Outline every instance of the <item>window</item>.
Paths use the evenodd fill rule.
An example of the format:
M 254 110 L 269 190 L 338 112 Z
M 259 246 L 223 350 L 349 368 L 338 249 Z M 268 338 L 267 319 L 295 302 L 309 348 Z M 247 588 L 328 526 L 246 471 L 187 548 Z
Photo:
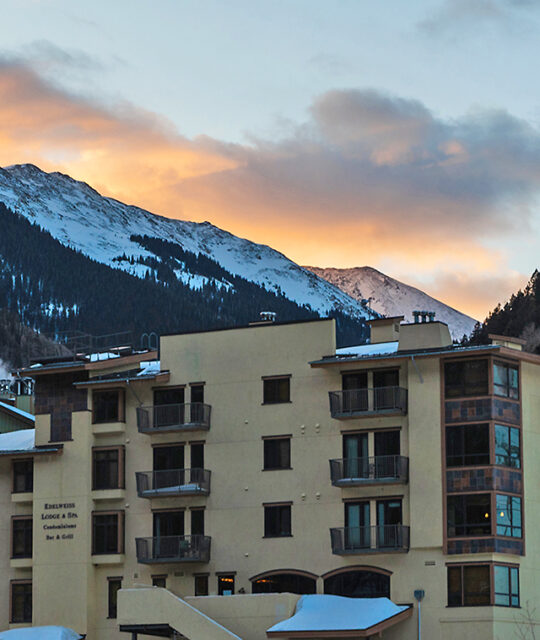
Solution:
M 206 596 L 209 594 L 208 587 L 208 574 L 202 575 L 194 575 L 194 596 Z
M 480 396 L 488 394 L 488 360 L 473 360 L 471 361 L 462 361 L 446 362 L 444 367 L 445 373 L 445 398 L 453 398 L 471 396 Z
M 468 566 L 454 566 L 448 567 L 447 579 L 448 581 L 448 606 L 485 606 L 491 604 L 490 583 L 490 565 L 472 565 Z
M 263 442 L 264 450 L 264 470 L 286 469 L 290 469 L 290 437 L 285 437 L 281 438 L 265 438 Z
M 235 591 L 235 578 L 234 574 L 222 574 L 218 576 L 218 595 L 233 595 Z
M 498 362 L 495 362 L 493 366 L 493 375 L 494 395 L 517 399 L 519 398 L 519 382 L 518 367 Z
M 314 578 L 294 573 L 280 573 L 261 577 L 252 581 L 252 593 L 292 593 L 301 595 L 304 594 L 316 594 L 316 581 Z
M 521 498 L 505 495 L 501 495 L 497 494 L 496 499 L 497 519 L 497 535 L 521 538 L 522 534 L 521 503 Z
M 116 554 L 123 553 L 124 545 L 123 516 L 123 512 L 94 512 L 92 516 L 93 535 L 92 544 L 92 555 L 107 554 Z
M 204 509 L 191 509 L 191 535 L 204 535 Z
M 156 576 L 152 576 L 152 586 L 162 588 L 166 588 L 167 575 L 154 575 Z
M 108 618 L 114 619 L 117 618 L 117 596 L 118 592 L 122 587 L 122 578 L 108 578 Z
M 482 565 L 471 564 L 460 566 L 449 566 L 447 572 L 448 594 L 448 606 L 452 607 L 467 606 L 487 606 L 494 605 L 510 607 L 520 607 L 519 584 L 519 568 L 512 566 L 486 564 Z
M 13 493 L 18 493 L 33 492 L 33 459 L 27 459 L 23 460 L 14 460 L 12 464 L 13 474 Z
M 494 565 L 494 605 L 510 607 L 520 607 L 519 584 L 519 569 L 516 567 Z
M 33 526 L 32 517 L 14 517 L 12 520 L 12 558 L 32 558 L 32 532 Z
M 490 494 L 474 494 L 472 495 L 452 495 L 447 497 L 447 515 L 448 537 L 467 536 L 474 536 L 491 535 L 491 509 Z
M 519 429 L 496 424 L 495 427 L 495 464 L 507 466 L 519 469 L 521 466 L 520 436 Z
M 10 623 L 32 623 L 32 582 L 29 580 L 18 580 L 11 582 L 11 600 Z
M 111 390 L 93 391 L 93 423 L 103 423 L 120 422 L 124 421 L 124 391 L 121 389 Z
M 290 376 L 286 376 L 282 377 L 270 378 L 263 379 L 263 404 L 273 404 L 290 402 Z
M 204 384 L 191 384 L 190 387 L 191 399 L 191 403 L 204 403 Z
M 124 488 L 124 459 L 125 449 L 121 447 L 110 449 L 93 449 L 93 490 L 102 490 Z
M 291 536 L 291 505 L 264 505 L 264 537 L 278 537 Z
M 481 424 L 477 425 L 455 426 L 446 428 L 446 463 L 448 467 L 475 465 L 487 465 L 490 463 L 489 430 L 489 424 Z
M 324 593 L 327 594 L 359 598 L 376 598 L 383 597 L 390 598 L 390 578 L 389 574 L 366 570 L 351 570 L 349 571 L 344 571 L 329 577 L 324 580 Z

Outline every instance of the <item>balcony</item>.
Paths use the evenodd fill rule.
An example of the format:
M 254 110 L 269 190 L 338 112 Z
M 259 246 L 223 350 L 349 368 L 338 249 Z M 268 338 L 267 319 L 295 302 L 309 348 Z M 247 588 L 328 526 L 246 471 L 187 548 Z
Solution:
M 141 538 L 136 538 L 136 544 L 137 562 L 145 564 L 176 563 L 205 563 L 209 562 L 210 556 L 210 547 L 211 537 L 202 535 L 183 535 L 179 536 L 168 536 Z
M 409 526 L 400 525 L 384 525 L 360 527 L 330 528 L 332 553 L 338 555 L 346 555 L 376 553 L 409 552 Z
M 408 458 L 396 455 L 382 456 L 359 458 L 335 459 L 330 460 L 331 485 L 338 487 L 351 487 L 372 484 L 406 483 L 408 479 Z
M 181 496 L 208 495 L 210 491 L 210 481 L 211 471 L 197 468 L 195 469 L 183 469 L 165 470 L 142 472 L 136 472 L 136 480 L 138 496 L 144 498 L 152 498 L 174 496 Z
M 378 415 L 405 415 L 407 411 L 407 389 L 395 386 L 387 387 L 368 388 L 340 391 L 329 391 L 331 417 L 341 419 Z
M 139 432 L 144 433 L 159 433 L 183 431 L 198 430 L 208 430 L 210 427 L 210 422 L 211 406 L 203 403 L 185 403 L 181 404 L 157 405 L 137 408 L 137 424 Z

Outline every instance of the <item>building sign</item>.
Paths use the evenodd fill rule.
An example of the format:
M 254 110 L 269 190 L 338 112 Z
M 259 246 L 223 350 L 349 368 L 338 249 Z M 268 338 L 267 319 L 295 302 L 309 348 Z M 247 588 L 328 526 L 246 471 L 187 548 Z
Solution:
M 46 541 L 57 540 L 69 540 L 74 538 L 75 531 L 77 527 L 78 514 L 76 512 L 76 506 L 74 502 L 68 502 L 64 503 L 45 503 L 43 512 L 41 514 L 41 523 L 46 536 Z

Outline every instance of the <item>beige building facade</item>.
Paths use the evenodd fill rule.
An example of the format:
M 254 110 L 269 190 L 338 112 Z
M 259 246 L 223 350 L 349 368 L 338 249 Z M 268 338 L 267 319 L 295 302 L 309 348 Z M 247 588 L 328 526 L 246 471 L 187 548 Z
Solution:
M 371 344 L 336 350 L 334 320 L 287 323 L 256 323 L 247 327 L 161 337 L 159 352 L 109 353 L 103 360 L 89 357 L 39 363 L 23 373 L 35 377 L 35 445 L 0 451 L 0 629 L 29 625 L 61 624 L 97 640 L 158 636 L 210 640 L 224 636 L 255 640 L 266 638 L 268 629 L 295 614 L 301 595 L 325 594 L 355 598 L 388 598 L 404 611 L 366 630 L 270 632 L 267 637 L 383 637 L 390 640 L 418 638 L 419 607 L 422 638 L 493 640 L 518 638 L 539 622 L 533 611 L 540 596 L 539 502 L 540 470 L 536 462 L 540 449 L 540 357 L 522 352 L 519 342 L 496 337 L 483 347 L 453 347 L 447 326 L 433 320 L 405 326 L 399 317 L 373 321 Z

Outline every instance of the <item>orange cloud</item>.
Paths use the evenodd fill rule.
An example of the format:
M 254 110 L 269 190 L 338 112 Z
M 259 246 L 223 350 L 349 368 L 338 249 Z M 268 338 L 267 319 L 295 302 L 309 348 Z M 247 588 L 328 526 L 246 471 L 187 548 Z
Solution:
M 437 120 L 422 104 L 367 91 L 331 91 L 316 100 L 311 109 L 309 122 L 291 133 L 288 139 L 253 142 L 249 145 L 228 144 L 205 137 L 186 139 L 165 119 L 125 104 L 110 108 L 69 93 L 43 79 L 30 65 L 19 61 L 0 61 L 0 166 L 31 161 L 46 170 L 60 170 L 90 184 L 103 193 L 170 217 L 200 221 L 207 220 L 240 236 L 273 246 L 301 264 L 342 267 L 371 264 L 407 281 L 409 273 L 431 273 L 456 265 L 457 271 L 490 275 L 500 273 L 501 255 L 484 247 L 483 240 L 528 229 L 531 200 L 540 184 L 540 133 L 505 113 L 489 113 L 480 121 L 470 119 L 450 124 Z M 472 294 L 477 279 L 462 277 L 433 286 L 442 299 L 481 318 L 500 298 L 501 289 L 486 286 Z

